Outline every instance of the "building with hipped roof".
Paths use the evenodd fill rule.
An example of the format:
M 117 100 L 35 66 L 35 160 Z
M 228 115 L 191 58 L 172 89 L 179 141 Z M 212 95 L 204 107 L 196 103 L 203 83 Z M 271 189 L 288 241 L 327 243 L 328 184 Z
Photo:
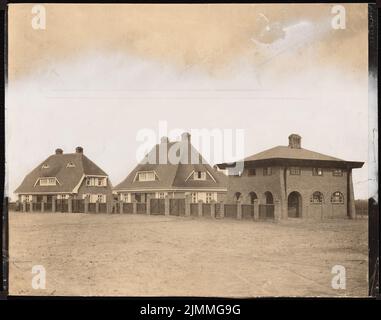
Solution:
M 238 166 L 234 163 L 222 163 L 217 165 L 218 169 L 224 171 L 228 177 L 226 202 L 254 203 L 256 201 L 261 205 L 267 205 L 271 208 L 276 201 L 280 208 L 278 218 L 295 217 L 355 217 L 354 192 L 352 178 L 352 169 L 362 167 L 364 162 L 347 161 L 302 148 L 300 135 L 290 134 L 288 146 L 278 146 L 250 156 L 243 160 L 243 166 Z M 239 172 L 237 168 L 243 168 Z
M 78 199 L 87 199 L 89 203 L 102 203 L 111 202 L 112 198 L 112 186 L 107 174 L 98 166 L 92 161 L 84 155 L 82 147 L 77 147 L 75 153 L 63 153 L 63 149 L 56 149 L 55 154 L 51 155 L 29 173 L 25 177 L 21 184 L 15 191 L 20 202 L 32 203 L 39 203 L 43 202 L 48 204 L 52 203 L 53 199 L 59 200 Z
M 192 203 L 197 203 L 200 201 L 207 203 L 214 201 L 220 201 L 224 199 L 227 189 L 227 177 L 209 165 L 197 150 L 191 145 L 191 135 L 188 133 L 183 133 L 180 141 L 171 141 L 166 137 L 161 138 L 161 142 L 157 144 L 146 154 L 144 158 L 130 173 L 122 182 L 115 186 L 114 190 L 118 195 L 119 200 L 125 202 L 131 202 L 135 201 L 145 203 L 149 198 L 164 199 L 165 197 L 183 199 L 188 195 Z

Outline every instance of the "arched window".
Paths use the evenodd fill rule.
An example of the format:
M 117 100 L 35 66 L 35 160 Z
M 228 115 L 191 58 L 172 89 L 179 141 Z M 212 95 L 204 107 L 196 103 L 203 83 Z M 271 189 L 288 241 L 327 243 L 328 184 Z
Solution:
M 273 196 L 271 192 L 268 191 L 266 192 L 265 193 L 266 204 L 271 204 L 275 203 L 273 201 Z
M 337 191 L 333 193 L 331 197 L 331 202 L 333 203 L 337 203 L 341 204 L 344 203 L 344 197 L 342 193 L 338 191 Z
M 241 194 L 240 192 L 236 192 L 235 195 L 235 199 L 236 201 L 240 200 Z
M 321 192 L 317 191 L 313 193 L 310 199 L 311 204 L 312 203 L 319 204 L 323 203 L 323 194 Z
M 254 202 L 257 198 L 257 196 L 255 192 L 250 192 L 249 195 L 250 199 L 250 203 L 253 204 L 254 204 Z

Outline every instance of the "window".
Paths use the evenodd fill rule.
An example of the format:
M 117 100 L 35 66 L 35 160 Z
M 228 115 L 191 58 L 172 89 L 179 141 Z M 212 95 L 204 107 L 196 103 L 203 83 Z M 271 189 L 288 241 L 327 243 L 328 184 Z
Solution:
M 343 174 L 343 170 L 341 169 L 334 169 L 333 172 L 333 176 L 342 176 Z
M 206 172 L 199 171 L 195 171 L 194 174 L 194 180 L 206 180 Z
M 59 200 L 69 199 L 69 195 L 67 194 L 58 194 L 57 197 L 58 201 Z
M 241 193 L 240 192 L 236 192 L 234 197 L 236 201 L 240 200 L 241 196 Z
M 87 177 L 86 180 L 86 185 L 89 186 L 107 186 L 107 178 L 103 177 Z
M 299 167 L 291 167 L 290 170 L 290 175 L 300 175 L 301 171 Z
M 321 192 L 317 191 L 313 193 L 310 199 L 311 204 L 312 203 L 319 204 L 323 203 L 323 194 Z
M 340 204 L 344 203 L 344 197 L 342 193 L 338 191 L 337 191 L 333 193 L 331 197 L 331 202 L 333 203 Z
M 22 195 L 21 197 L 21 201 L 24 202 L 31 202 L 32 200 L 32 196 L 30 195 Z
M 132 202 L 131 201 L 131 193 L 123 193 L 125 194 L 121 194 L 121 201 L 128 203 Z
M 213 193 L 209 192 L 207 192 L 206 195 L 206 203 L 211 203 L 213 199 Z
M 97 197 L 97 202 L 104 203 L 106 202 L 106 195 L 100 194 L 98 194 Z
M 249 168 L 248 171 L 248 175 L 251 176 L 255 176 L 256 174 L 256 169 L 254 168 Z
M 43 164 L 42 167 L 42 169 L 48 169 L 50 166 L 47 164 Z
M 193 203 L 197 203 L 197 198 L 198 200 L 197 193 L 193 192 L 191 195 L 191 202 Z
M 138 181 L 155 181 L 156 179 L 155 172 L 153 171 L 149 171 L 145 172 L 139 172 L 137 178 Z
M 56 185 L 56 179 L 55 177 L 53 178 L 40 178 L 39 181 L 39 185 L 42 186 L 52 186 Z
M 322 176 L 323 174 L 323 170 L 320 168 L 313 168 L 312 170 L 312 174 L 315 176 Z
M 66 167 L 68 168 L 75 167 L 75 164 L 73 162 L 69 162 Z
M 155 197 L 158 199 L 165 199 L 165 198 L 167 194 L 166 192 L 156 192 Z
M 272 174 L 272 172 L 271 167 L 265 167 L 267 168 L 263 168 L 263 174 L 264 176 L 268 176 Z

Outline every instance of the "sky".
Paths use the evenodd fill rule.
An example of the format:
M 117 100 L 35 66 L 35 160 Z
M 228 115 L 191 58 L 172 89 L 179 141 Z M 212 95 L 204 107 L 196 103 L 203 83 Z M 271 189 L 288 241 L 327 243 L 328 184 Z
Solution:
M 158 143 L 161 133 L 159 128 L 164 122 L 169 130 L 180 129 L 169 133 L 171 139 L 177 138 L 180 132 L 198 129 L 240 130 L 244 131 L 242 153 L 247 156 L 278 145 L 288 145 L 288 134 L 297 133 L 302 136 L 302 147 L 346 160 L 365 162 L 365 166 L 352 172 L 356 198 L 365 198 L 376 193 L 375 168 L 375 144 L 368 143 L 374 135 L 372 121 L 376 108 L 373 99 L 374 87 L 368 87 L 368 26 L 366 5 L 345 4 L 346 29 L 333 29 L 332 24 L 332 5 L 71 5 L 44 5 L 46 16 L 45 29 L 33 29 L 31 21 L 35 15 L 32 11 L 33 5 L 9 5 L 8 62 L 8 75 L 6 113 L 6 146 L 8 189 L 11 196 L 26 174 L 59 148 L 72 153 L 76 146 L 83 146 L 85 154 L 109 174 L 113 186 L 122 181 L 137 163 L 136 151 L 143 142 L 138 141 L 139 132 L 154 132 Z

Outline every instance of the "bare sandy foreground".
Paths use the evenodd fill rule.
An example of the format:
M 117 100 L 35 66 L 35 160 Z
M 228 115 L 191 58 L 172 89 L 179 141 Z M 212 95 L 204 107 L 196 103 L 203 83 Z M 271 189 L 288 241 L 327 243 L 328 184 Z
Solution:
M 366 296 L 368 287 L 367 220 L 342 220 L 308 221 L 295 219 L 278 222 L 261 222 L 196 218 L 135 215 L 125 214 L 22 213 L 10 212 L 10 295 L 63 295 L 162 296 L 209 296 L 232 297 L 276 296 Z M 331 285 L 332 276 L 331 271 L 334 265 L 343 265 L 346 269 L 346 290 L 334 290 Z M 46 270 L 46 289 L 32 289 L 32 269 L 33 265 L 43 265 Z

